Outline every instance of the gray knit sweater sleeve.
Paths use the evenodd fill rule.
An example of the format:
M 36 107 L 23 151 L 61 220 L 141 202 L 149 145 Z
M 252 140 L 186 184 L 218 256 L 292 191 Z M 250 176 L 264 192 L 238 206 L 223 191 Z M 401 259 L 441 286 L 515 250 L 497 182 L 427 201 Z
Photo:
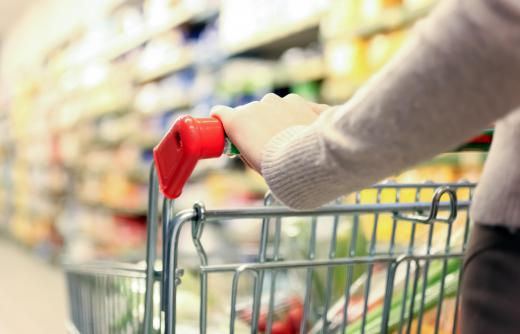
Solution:
M 310 126 L 289 128 L 273 138 L 264 151 L 262 166 L 262 173 L 274 195 L 285 204 L 296 209 L 311 209 L 322 205 L 340 196 L 362 188 L 458 145 L 520 105 L 520 0 L 443 0 L 429 17 L 418 24 L 411 41 L 386 67 L 366 84 L 348 103 L 325 112 Z

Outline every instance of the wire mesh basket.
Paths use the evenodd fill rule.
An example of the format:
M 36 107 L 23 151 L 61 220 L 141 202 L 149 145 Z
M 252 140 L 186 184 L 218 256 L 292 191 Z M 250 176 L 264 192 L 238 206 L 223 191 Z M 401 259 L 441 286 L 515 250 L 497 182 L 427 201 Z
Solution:
M 266 196 L 263 207 L 212 210 L 199 203 L 188 209 L 174 214 L 173 200 L 159 198 L 156 170 L 152 167 L 150 183 L 146 266 L 101 263 L 69 265 L 66 269 L 71 313 L 71 329 L 83 333 L 412 333 L 457 333 L 462 259 L 468 239 L 470 224 L 467 212 L 475 185 L 467 182 L 445 184 L 435 183 L 406 184 L 388 183 L 377 185 L 314 211 L 304 212 L 293 211 L 281 206 L 270 195 Z M 207 235 L 212 230 L 226 230 L 227 239 L 217 248 Z M 160 247 L 156 247 L 159 231 L 162 235 Z M 245 241 L 236 242 L 244 236 L 244 230 L 249 238 Z

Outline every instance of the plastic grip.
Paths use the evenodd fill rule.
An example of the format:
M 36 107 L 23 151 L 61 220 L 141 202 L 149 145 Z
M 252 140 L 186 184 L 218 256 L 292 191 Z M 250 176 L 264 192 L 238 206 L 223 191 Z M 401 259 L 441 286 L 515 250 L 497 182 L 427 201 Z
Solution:
M 159 187 L 163 195 L 171 199 L 177 198 L 181 195 L 183 187 L 192 173 L 197 163 L 201 159 L 213 158 L 221 156 L 224 150 L 225 140 L 225 133 L 222 124 L 218 119 L 213 117 L 207 118 L 194 118 L 188 115 L 184 115 L 179 117 L 168 132 L 154 149 L 153 154 L 159 182 Z

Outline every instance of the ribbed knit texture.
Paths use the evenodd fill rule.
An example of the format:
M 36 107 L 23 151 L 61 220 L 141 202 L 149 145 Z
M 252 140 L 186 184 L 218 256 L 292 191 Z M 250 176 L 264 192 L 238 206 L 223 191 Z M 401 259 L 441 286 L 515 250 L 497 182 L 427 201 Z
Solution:
M 520 103 L 520 0 L 444 0 L 416 30 L 410 43 L 379 73 L 345 105 L 327 111 L 311 126 L 289 128 L 273 138 L 265 150 L 262 163 L 262 173 L 276 198 L 291 207 L 297 209 L 313 209 L 340 196 L 360 189 L 455 147 L 505 115 L 511 114 L 497 126 L 496 139 L 472 208 L 472 218 L 490 224 L 520 225 L 520 112 L 511 113 Z
M 290 207 L 303 209 L 313 207 L 318 199 L 324 197 L 319 192 L 321 188 L 313 186 L 317 184 L 329 184 L 335 181 L 329 172 L 326 164 L 323 164 L 320 160 L 319 152 L 321 151 L 319 147 L 320 143 L 318 131 L 301 126 L 296 126 L 283 131 L 274 138 L 264 153 L 264 162 L 262 168 L 262 172 L 269 184 L 271 190 L 276 197 L 281 196 L 281 200 Z

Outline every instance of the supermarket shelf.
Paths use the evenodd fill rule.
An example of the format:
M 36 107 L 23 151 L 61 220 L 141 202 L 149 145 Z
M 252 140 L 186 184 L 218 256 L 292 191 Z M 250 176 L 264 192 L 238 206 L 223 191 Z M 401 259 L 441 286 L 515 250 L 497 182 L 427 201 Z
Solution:
M 111 140 L 97 136 L 89 139 L 86 146 L 86 150 L 112 150 L 117 148 L 124 144 L 131 144 L 143 150 L 148 150 L 153 148 L 162 138 L 162 134 L 154 137 L 150 136 L 146 137 L 138 134 L 134 135 L 126 135 L 116 139 Z
M 286 26 L 275 27 L 251 37 L 246 42 L 235 45 L 225 46 L 224 50 L 229 57 L 251 52 L 259 53 L 265 56 L 272 56 L 279 55 L 280 47 L 284 50 L 294 46 L 305 46 L 314 41 L 317 41 L 319 37 L 319 25 L 324 15 L 323 11 L 296 23 L 291 23 Z
M 151 138 L 143 139 L 136 137 L 134 137 L 130 139 L 130 140 L 143 150 L 150 150 L 154 148 L 160 141 L 162 138 L 162 136 L 158 136 L 154 138 Z
M 186 100 L 180 101 L 175 101 L 172 103 L 150 111 L 146 112 L 139 112 L 140 117 L 145 118 L 157 116 L 169 112 L 173 112 L 191 108 L 193 105 L 193 101 L 188 98 L 184 99 Z
M 311 59 L 289 67 L 281 64 L 282 67 L 279 72 L 285 71 L 286 73 L 283 78 L 278 79 L 275 85 L 275 88 L 281 88 L 290 86 L 296 84 L 302 83 L 322 80 L 326 77 L 326 73 L 324 61 L 322 57 L 319 58 Z
M 430 13 L 439 0 L 429 0 L 421 5 L 413 7 L 401 6 L 387 9 L 383 11 L 375 18 L 360 24 L 360 26 L 347 31 L 331 32 L 322 31 L 322 37 L 327 40 L 328 39 L 348 37 L 369 38 L 375 35 L 389 33 L 410 26 L 420 19 Z
M 172 10 L 172 14 L 160 24 L 155 26 L 147 27 L 140 33 L 136 35 L 120 37 L 113 42 L 109 44 L 109 47 L 87 58 L 85 63 L 97 59 L 108 61 L 112 61 L 137 48 L 149 41 L 149 40 L 183 24 L 193 21 L 202 20 L 211 17 L 216 13 L 216 9 L 210 10 L 206 9 L 196 11 L 179 6 L 174 10 Z
M 107 211 L 115 215 L 120 216 L 135 217 L 139 217 L 146 216 L 147 214 L 147 208 L 145 207 L 131 208 L 117 207 L 102 205 L 97 205 L 96 207 Z
M 96 209 L 108 212 L 115 215 L 136 217 L 137 216 L 145 216 L 147 213 L 147 209 L 145 206 L 141 207 L 118 207 L 110 205 L 103 204 L 80 198 L 80 202 L 89 208 Z
M 106 110 L 99 112 L 92 112 L 82 116 L 78 121 L 80 123 L 95 121 L 104 118 L 109 117 L 113 117 L 111 116 L 117 117 L 130 113 L 132 110 L 130 102 L 125 102 L 125 103 L 124 107 L 123 105 L 117 108 L 113 108 L 108 110 Z
M 301 22 L 277 29 L 264 32 L 251 39 L 246 43 L 239 44 L 225 49 L 225 54 L 229 57 L 238 56 L 247 53 L 254 53 L 266 57 L 276 58 L 284 51 L 291 47 L 301 46 L 305 46 L 319 39 L 319 24 L 324 14 L 320 13 Z M 161 66 L 155 70 L 145 74 L 141 74 L 137 76 L 136 83 L 143 84 L 158 80 L 178 71 L 191 67 L 195 65 L 195 60 L 191 57 L 187 57 L 177 62 L 172 63 Z
M 263 32 L 243 43 L 228 47 L 224 47 L 227 57 L 232 57 L 250 53 L 269 58 L 277 58 L 286 50 L 292 47 L 302 46 L 306 46 L 311 43 L 319 40 L 319 25 L 323 16 L 322 12 L 297 23 Z M 404 8 L 392 9 L 385 11 L 377 21 L 376 24 L 370 23 L 360 27 L 352 33 L 355 37 L 368 38 L 376 34 L 387 33 L 410 25 L 419 19 L 427 15 L 435 5 L 435 2 L 431 2 L 418 8 L 408 9 Z M 166 64 L 147 74 L 138 75 L 136 80 L 140 85 L 161 79 L 171 74 L 195 65 L 194 58 L 186 58 L 174 63 Z M 307 81 L 320 79 L 319 75 Z M 306 80 L 296 80 L 299 82 Z
M 409 26 L 429 13 L 435 5 L 434 1 L 417 8 L 406 8 L 388 9 L 377 19 L 377 23 L 371 23 L 361 27 L 354 31 L 355 36 L 363 38 L 368 38 L 375 35 L 394 31 Z
M 25 217 L 29 220 L 43 219 L 50 220 L 56 217 L 56 210 L 48 210 L 42 209 L 38 207 L 30 206 L 26 205 L 26 203 L 14 202 L 13 208 L 16 213 L 16 215 Z
M 286 75 L 276 80 L 275 86 L 276 88 L 287 87 L 295 84 L 312 81 L 318 81 L 324 79 L 326 74 L 322 58 L 318 61 L 322 62 L 317 66 L 316 61 L 318 60 L 314 59 L 308 63 L 298 64 L 297 69 L 293 69 Z M 177 101 L 167 105 L 162 106 L 158 109 L 146 112 L 139 112 L 139 116 L 142 118 L 146 118 L 153 117 L 164 114 L 168 112 L 182 111 L 191 108 L 195 103 L 195 101 L 191 100 L 186 96 L 186 99 Z M 140 143 L 142 147 L 148 148 L 155 145 L 162 137 L 161 136 L 152 141 L 146 141 L 146 144 L 140 139 L 136 141 Z M 143 83 L 159 79 L 159 71 L 158 76 L 152 78 L 152 76 L 148 77 L 147 80 L 142 82 Z M 163 68 L 165 72 L 160 74 L 162 77 L 172 73 Z M 305 67 L 305 71 L 297 70 Z M 285 65 L 281 64 L 279 65 L 285 67 Z
M 149 166 L 141 166 L 130 169 L 124 170 L 117 170 L 111 167 L 104 167 L 96 170 L 92 170 L 86 167 L 80 167 L 77 171 L 87 177 L 101 177 L 109 173 L 118 174 L 123 175 L 129 183 L 131 183 L 137 186 L 149 186 Z M 91 202 L 87 199 L 82 199 L 82 202 Z
M 194 66 L 195 62 L 193 57 L 186 57 L 178 61 L 165 64 L 161 66 L 154 70 L 147 73 L 137 74 L 136 82 L 139 84 L 145 84 L 154 81 L 159 80 L 171 74 L 176 72 Z
M 65 125 L 51 124 L 50 127 L 50 131 L 54 133 L 59 134 L 77 130 L 78 127 L 83 125 L 87 123 L 91 123 L 99 120 L 104 118 L 113 117 L 122 117 L 132 113 L 132 108 L 129 102 L 128 104 L 123 107 L 104 111 L 102 112 L 90 113 L 82 116 L 70 123 Z
M 93 149 L 114 149 L 118 147 L 125 142 L 125 137 L 118 138 L 114 140 L 108 140 L 108 139 L 97 136 L 95 138 L 91 138 L 86 146 Z
M 149 172 L 148 168 L 136 168 L 132 170 L 131 170 L 126 173 L 126 175 L 129 181 L 134 182 L 141 185 L 145 185 L 148 186 L 149 182 Z
M 179 71 L 195 66 L 195 61 L 191 58 L 187 58 L 181 61 L 164 65 L 159 67 L 155 70 L 145 74 L 137 75 L 136 82 L 138 84 L 144 84 L 156 81 L 164 78 L 167 76 Z M 287 43 L 285 39 L 282 39 L 261 45 L 233 54 L 228 54 L 229 57 L 238 55 L 247 52 L 259 52 L 264 54 L 262 55 L 271 54 L 279 55 L 282 50 L 287 50 Z M 308 44 L 313 41 L 317 40 L 316 36 L 309 38 L 308 35 L 317 36 L 317 27 L 315 29 L 299 32 L 299 35 L 292 36 L 286 38 L 294 40 L 305 41 L 307 42 L 301 42 L 293 43 L 295 46 Z

